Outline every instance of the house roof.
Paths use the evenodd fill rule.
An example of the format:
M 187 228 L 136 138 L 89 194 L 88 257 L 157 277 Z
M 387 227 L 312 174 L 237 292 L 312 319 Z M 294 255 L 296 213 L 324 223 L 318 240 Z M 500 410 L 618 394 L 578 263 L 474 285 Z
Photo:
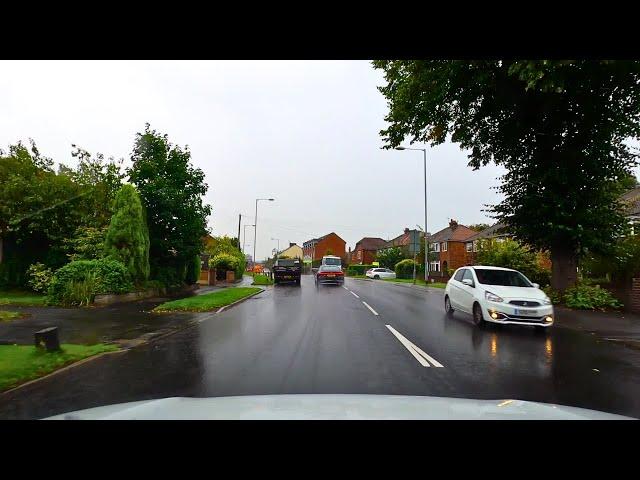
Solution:
M 489 238 L 493 238 L 504 235 L 508 235 L 505 224 L 501 222 L 499 222 L 479 232 L 466 239 L 465 241 L 472 241 Z
M 625 215 L 640 215 L 640 186 L 625 193 L 618 198 L 623 203 L 624 207 L 624 211 Z
M 365 237 L 356 243 L 354 250 L 358 250 L 359 245 L 362 250 L 376 250 L 380 248 L 385 245 L 386 241 L 384 239 L 377 237 Z
M 469 237 L 474 236 L 477 232 L 465 226 L 453 221 L 451 221 L 449 226 L 433 234 L 430 238 L 430 242 L 459 241 L 466 241 Z
M 308 243 L 311 242 L 318 242 L 322 240 L 330 235 L 334 235 L 344 242 L 344 240 L 338 235 L 334 232 L 331 232 L 327 234 L 320 237 L 311 239 L 304 242 L 303 241 L 303 245 Z
M 424 233 L 418 230 L 414 229 L 413 230 L 405 229 L 405 232 L 394 238 L 386 242 L 382 245 L 377 248 L 379 249 L 386 248 L 390 248 L 396 246 L 404 246 L 408 245 L 412 243 L 412 233 L 419 232 L 419 238 L 423 237 Z

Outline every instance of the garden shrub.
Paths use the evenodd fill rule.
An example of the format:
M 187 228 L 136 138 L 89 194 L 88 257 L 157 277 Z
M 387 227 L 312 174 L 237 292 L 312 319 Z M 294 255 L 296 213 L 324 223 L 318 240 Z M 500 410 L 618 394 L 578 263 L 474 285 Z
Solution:
M 420 271 L 420 265 L 412 259 L 406 259 L 399 262 L 395 265 L 395 269 L 396 277 L 400 279 L 413 279 L 414 266 L 415 264 L 416 276 L 418 276 Z
M 209 266 L 219 271 L 227 271 L 231 270 L 235 272 L 236 278 L 242 278 L 246 264 L 246 261 L 238 255 L 234 255 L 226 253 L 222 253 L 212 257 L 209 261 Z
M 40 262 L 30 265 L 26 272 L 27 276 L 27 284 L 34 292 L 46 294 L 47 292 L 53 276 L 52 270 Z
M 71 262 L 57 270 L 54 274 L 48 289 L 48 302 L 57 305 L 85 305 L 92 302 L 96 294 L 119 293 L 124 293 L 132 290 L 133 286 L 126 268 L 123 263 L 110 259 L 101 259 L 97 260 L 80 260 Z
M 609 308 L 618 309 L 624 306 L 609 291 L 598 286 L 584 285 L 577 285 L 566 290 L 564 296 L 564 301 L 567 307 L 578 309 L 598 309 L 603 310 Z

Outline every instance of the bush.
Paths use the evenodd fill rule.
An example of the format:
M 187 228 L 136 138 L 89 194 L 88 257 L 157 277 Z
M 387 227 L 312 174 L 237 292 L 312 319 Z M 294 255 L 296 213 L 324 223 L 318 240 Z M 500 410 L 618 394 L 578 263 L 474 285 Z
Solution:
M 396 264 L 405 258 L 404 254 L 401 248 L 397 247 L 392 247 L 394 248 L 390 248 L 378 251 L 376 257 L 376 261 L 378 261 L 381 267 L 389 268 L 390 269 L 394 268 Z
M 400 279 L 413 279 L 414 265 L 415 265 L 416 276 L 418 276 L 420 271 L 420 265 L 412 259 L 406 259 L 399 262 L 395 265 L 395 269 L 396 277 Z
M 537 283 L 543 286 L 549 285 L 551 273 L 550 270 L 541 267 L 539 262 L 538 255 L 535 251 L 530 250 L 516 241 L 511 239 L 507 239 L 503 241 L 490 240 L 480 240 L 476 260 L 476 264 L 480 265 L 495 266 L 514 269 L 520 271 L 533 282 Z
M 80 260 L 72 262 L 62 267 L 55 272 L 48 289 L 48 302 L 57 305 L 84 305 L 92 303 L 96 294 L 117 293 L 124 293 L 132 290 L 133 286 L 126 268 L 121 262 L 109 259 L 102 259 L 98 260 Z
M 562 294 L 558 291 L 554 289 L 549 286 L 542 288 L 554 305 L 562 304 L 564 301 Z
M 579 309 L 598 309 L 603 310 L 607 308 L 620 309 L 623 305 L 609 291 L 598 286 L 582 285 L 578 285 L 565 290 L 564 301 L 567 307 Z
M 244 271 L 245 267 L 245 263 L 240 256 L 230 254 L 222 253 L 212 257 L 209 261 L 209 266 L 218 270 L 225 271 L 233 270 L 235 273 L 236 278 L 242 278 Z
M 201 259 L 200 255 L 196 255 L 193 259 L 187 266 L 185 278 L 185 283 L 191 285 L 197 283 L 200 277 L 201 269 Z
M 364 275 L 367 270 L 371 268 L 376 268 L 372 265 L 364 265 L 352 264 L 347 267 L 347 275 Z
M 36 292 L 41 293 L 45 293 L 47 292 L 53 276 L 53 271 L 41 263 L 36 263 L 29 266 L 27 270 L 27 283 L 30 288 Z

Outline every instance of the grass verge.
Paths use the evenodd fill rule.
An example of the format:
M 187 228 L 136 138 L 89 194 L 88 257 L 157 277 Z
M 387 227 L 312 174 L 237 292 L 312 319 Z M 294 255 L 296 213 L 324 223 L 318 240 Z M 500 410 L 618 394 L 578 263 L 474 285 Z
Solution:
M 0 293 L 0 305 L 12 304 L 16 305 L 35 306 L 45 305 L 46 300 L 46 296 L 38 294 L 34 292 L 15 290 L 2 290 Z
M 99 344 L 89 346 L 69 344 L 62 344 L 60 352 L 48 352 L 37 349 L 33 346 L 17 345 L 0 345 L 0 391 L 7 390 L 27 381 L 43 376 L 65 366 L 85 358 L 104 352 L 118 350 L 117 346 L 113 345 Z
M 160 312 L 183 311 L 201 312 L 213 310 L 230 304 L 236 301 L 261 291 L 261 288 L 251 287 L 231 287 L 205 294 L 194 296 L 172 301 L 166 302 L 156 307 L 153 311 Z
M 434 288 L 439 288 L 443 289 L 446 287 L 446 283 L 441 283 L 437 282 L 426 284 L 423 279 L 416 279 L 416 285 L 424 286 L 428 286 Z M 381 279 L 384 281 L 398 283 L 404 283 L 413 284 L 413 279 L 401 279 L 395 278 L 397 279 Z
M 367 279 L 368 278 L 367 276 L 363 274 L 364 275 L 347 275 L 347 278 L 363 279 Z
M 273 280 L 268 277 L 268 276 L 260 274 L 255 274 L 253 277 L 253 281 L 252 285 L 271 285 L 273 284 Z
M 9 321 L 18 318 L 22 316 L 19 312 L 9 311 L 0 310 L 0 322 L 5 321 Z

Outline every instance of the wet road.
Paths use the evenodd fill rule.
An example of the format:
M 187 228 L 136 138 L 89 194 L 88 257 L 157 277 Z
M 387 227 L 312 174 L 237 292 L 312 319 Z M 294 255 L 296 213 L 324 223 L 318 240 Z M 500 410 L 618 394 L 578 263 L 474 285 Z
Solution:
M 446 396 L 485 399 L 518 399 L 563 404 L 640 417 L 640 351 L 600 339 L 581 331 L 556 327 L 542 335 L 527 327 L 507 326 L 477 329 L 466 315 L 457 313 L 450 319 L 443 314 L 443 291 L 413 289 L 388 283 L 347 279 L 345 287 L 326 286 L 316 290 L 311 277 L 303 276 L 302 287 L 279 285 L 219 314 L 208 316 L 198 325 L 150 344 L 96 360 L 53 376 L 0 398 L 0 418 L 35 418 L 107 404 L 172 396 L 202 397 L 259 394 L 310 393 L 361 393 Z

